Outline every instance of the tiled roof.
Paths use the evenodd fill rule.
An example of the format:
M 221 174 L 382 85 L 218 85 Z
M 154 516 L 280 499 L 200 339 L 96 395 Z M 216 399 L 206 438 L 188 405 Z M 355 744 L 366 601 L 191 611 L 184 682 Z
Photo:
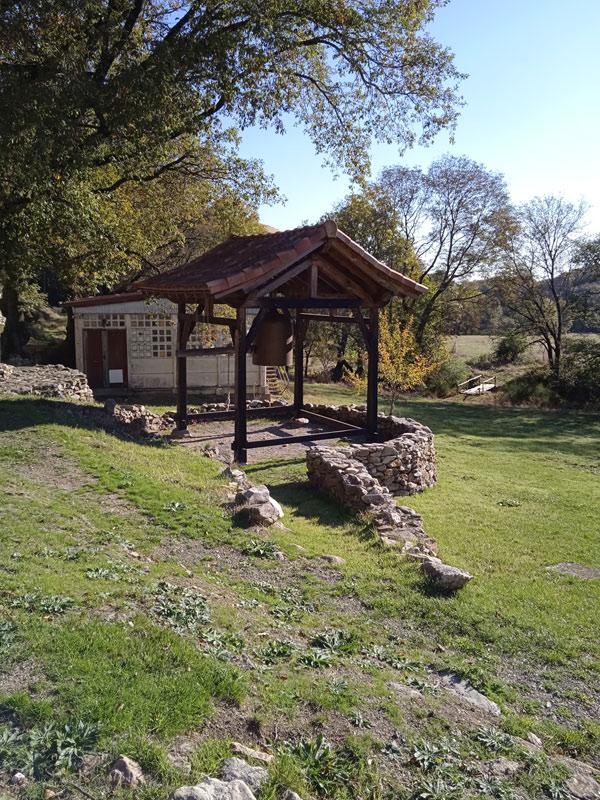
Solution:
M 76 308 L 102 305 L 115 304 L 140 301 L 146 299 L 146 295 L 138 291 L 128 292 L 104 295 L 97 295 L 80 298 L 63 303 L 63 306 Z
M 284 282 L 277 291 L 297 291 L 302 278 L 298 278 L 296 265 L 313 256 L 319 256 L 327 262 L 322 270 L 324 274 L 329 270 L 327 281 L 332 294 L 358 296 L 378 304 L 393 295 L 417 296 L 427 289 L 377 260 L 340 230 L 332 220 L 323 223 L 284 231 L 277 231 L 245 236 L 234 236 L 185 265 L 160 275 L 140 280 L 133 284 L 130 293 L 99 298 L 88 298 L 70 303 L 73 307 L 111 302 L 124 302 L 145 297 L 164 297 L 176 302 L 199 302 L 209 296 L 218 302 L 237 304 L 252 292 L 258 292 L 274 279 L 290 270 L 290 282 L 288 288 Z
M 144 290 L 156 290 L 159 294 L 161 289 L 175 290 L 183 292 L 201 289 L 212 294 L 230 289 L 260 277 L 273 269 L 274 262 L 284 268 L 290 259 L 295 261 L 304 255 L 314 251 L 324 241 L 322 225 L 313 225 L 291 230 L 243 236 L 234 236 L 187 264 L 172 271 L 146 280 L 142 279 L 134 286 Z

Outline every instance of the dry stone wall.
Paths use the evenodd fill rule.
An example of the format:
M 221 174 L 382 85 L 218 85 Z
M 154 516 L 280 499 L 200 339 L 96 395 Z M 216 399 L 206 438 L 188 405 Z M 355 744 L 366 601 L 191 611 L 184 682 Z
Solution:
M 94 397 L 88 384 L 86 375 L 78 370 L 59 365 L 15 366 L 1 363 L 0 368 L 0 393 L 19 395 L 33 395 L 47 397 L 62 397 L 72 399 L 89 400 Z
M 339 448 L 321 445 L 310 448 L 307 452 L 307 469 L 309 482 L 319 490 L 329 495 L 341 505 L 356 512 L 364 514 L 372 520 L 383 542 L 395 546 L 400 546 L 407 552 L 414 550 L 430 555 L 436 555 L 436 541 L 426 535 L 421 517 L 413 510 L 404 506 L 397 506 L 389 490 L 368 472 L 365 466 L 353 458 L 351 447 Z
M 394 495 L 408 495 L 416 493 L 434 485 L 437 479 L 435 451 L 433 434 L 430 428 L 410 418 L 378 415 L 378 428 L 382 441 L 377 443 L 355 444 L 347 448 L 349 457 L 363 464 L 367 472 Z M 366 408 L 359 406 L 332 406 L 328 405 L 306 404 L 305 409 L 354 425 L 365 426 L 367 422 Z
M 441 591 L 454 592 L 473 578 L 469 573 L 443 563 L 437 556 L 437 542 L 425 532 L 422 517 L 409 507 L 396 505 L 392 494 L 413 494 L 436 483 L 435 451 L 432 430 L 411 419 L 380 415 L 379 427 L 382 437 L 390 437 L 386 442 L 338 447 L 315 445 L 307 451 L 307 470 L 309 481 L 315 488 L 327 494 L 344 507 L 367 516 L 373 523 L 383 543 L 400 548 L 409 557 L 422 562 L 422 570 L 429 581 Z M 306 410 L 361 426 L 366 425 L 366 411 L 362 407 L 307 405 Z

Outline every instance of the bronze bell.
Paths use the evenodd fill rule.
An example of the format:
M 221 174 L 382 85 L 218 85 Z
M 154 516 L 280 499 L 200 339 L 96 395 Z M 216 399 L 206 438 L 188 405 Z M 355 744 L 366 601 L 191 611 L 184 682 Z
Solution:
M 275 309 L 271 309 L 267 313 L 259 324 L 255 339 L 252 360 L 253 364 L 264 366 L 288 366 L 292 365 L 293 347 L 293 332 L 292 323 L 289 313 L 282 313 Z

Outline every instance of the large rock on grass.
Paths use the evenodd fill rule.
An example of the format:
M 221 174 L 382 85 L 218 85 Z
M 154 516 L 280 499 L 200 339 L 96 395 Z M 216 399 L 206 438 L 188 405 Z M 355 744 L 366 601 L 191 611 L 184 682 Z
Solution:
M 280 504 L 270 496 L 268 488 L 263 485 L 248 487 L 247 489 L 238 493 L 236 501 L 247 514 L 249 519 L 252 524 L 267 527 L 272 525 L 284 516 L 283 510 Z
M 172 793 L 169 800 L 256 800 L 255 796 L 247 784 L 240 780 L 235 780 L 228 782 L 212 778 L 208 778 L 200 784 L 193 786 L 185 786 L 181 787 Z
M 441 673 L 440 678 L 441 686 L 468 703 L 482 711 L 496 716 L 500 716 L 501 712 L 498 705 L 473 687 L 470 682 L 455 675 L 450 673 Z
M 111 769 L 110 776 L 111 785 L 115 788 L 119 787 L 128 788 L 135 788 L 141 785 L 145 784 L 145 778 L 143 774 L 141 766 L 135 761 L 125 756 L 121 755 L 113 764 Z
M 566 787 L 570 794 L 578 800 L 600 800 L 600 784 L 589 774 L 583 771 L 575 771 L 566 782 Z
M 262 785 L 268 781 L 269 776 L 268 772 L 264 767 L 256 766 L 252 766 L 242 759 L 235 757 L 224 760 L 221 770 L 221 778 L 226 781 L 241 781 L 248 785 L 255 792 L 259 790 Z
M 456 567 L 445 564 L 439 559 L 435 558 L 425 558 L 422 562 L 422 570 L 433 586 L 441 591 L 456 591 L 462 588 L 474 577 L 469 573 Z

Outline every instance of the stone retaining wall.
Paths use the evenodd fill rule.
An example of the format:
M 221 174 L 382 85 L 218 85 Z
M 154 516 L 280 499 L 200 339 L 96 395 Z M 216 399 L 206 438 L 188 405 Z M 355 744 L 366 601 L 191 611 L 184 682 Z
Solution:
M 425 534 L 422 518 L 413 510 L 404 506 L 396 506 L 390 491 L 368 472 L 367 468 L 353 457 L 352 448 L 346 447 L 340 448 L 320 445 L 310 448 L 307 452 L 307 470 L 309 481 L 318 490 L 326 493 L 341 505 L 356 512 L 366 514 L 373 522 L 383 542 L 389 545 L 400 546 L 407 552 L 415 551 L 429 555 L 436 555 L 436 542 Z
M 347 448 L 348 456 L 364 465 L 366 470 L 394 495 L 408 495 L 416 493 L 434 485 L 437 479 L 435 451 L 432 431 L 426 426 L 410 418 L 391 416 L 379 414 L 378 419 L 379 434 L 382 441 L 376 443 L 354 444 Z M 309 404 L 304 405 L 306 410 L 358 426 L 366 426 L 367 420 L 366 409 L 361 406 L 342 406 Z
M 94 397 L 88 384 L 86 375 L 78 370 L 59 365 L 14 366 L 7 364 L 0 364 L 0 393 L 19 395 L 31 395 L 49 397 L 62 397 L 71 399 L 88 400 Z

